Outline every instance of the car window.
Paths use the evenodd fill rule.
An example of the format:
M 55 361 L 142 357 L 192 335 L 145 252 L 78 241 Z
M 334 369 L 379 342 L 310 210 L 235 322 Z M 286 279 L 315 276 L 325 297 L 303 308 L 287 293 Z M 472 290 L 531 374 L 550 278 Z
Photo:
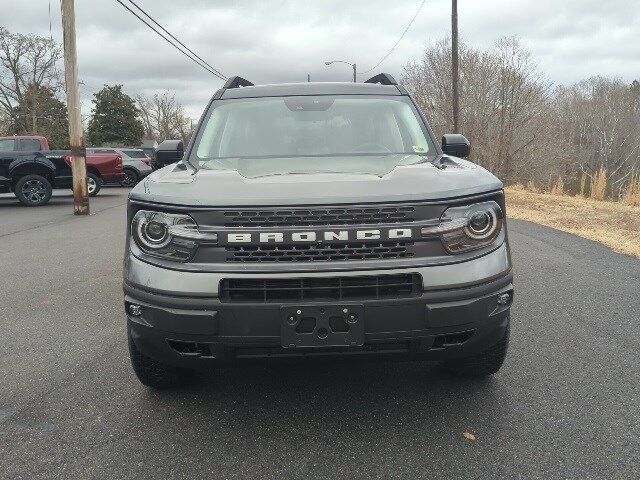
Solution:
M 141 150 L 135 150 L 131 149 L 133 150 L 122 150 L 122 152 L 126 155 L 131 158 L 135 158 L 140 159 L 147 158 L 146 154 Z
M 41 146 L 39 141 L 35 139 L 19 139 L 18 142 L 18 151 L 37 151 L 41 150 Z
M 0 140 L 0 151 L 14 151 L 15 149 L 15 141 L 12 139 L 3 139 L 5 140 Z
M 88 154 L 89 153 L 102 154 L 111 154 L 116 153 L 116 151 L 112 149 L 96 148 L 92 149 L 87 149 Z

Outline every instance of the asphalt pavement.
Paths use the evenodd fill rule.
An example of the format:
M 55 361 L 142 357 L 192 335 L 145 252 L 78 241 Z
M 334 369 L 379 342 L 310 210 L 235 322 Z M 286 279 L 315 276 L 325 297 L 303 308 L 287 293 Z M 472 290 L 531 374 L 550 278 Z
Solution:
M 50 205 L 34 209 L 19 206 L 13 197 L 0 194 L 0 479 L 66 479 L 279 478 L 483 478 L 640 478 L 640 262 L 590 241 L 526 222 L 510 221 L 516 288 L 509 355 L 501 372 L 486 381 L 471 381 L 449 377 L 430 363 L 350 362 L 241 367 L 214 370 L 192 386 L 159 394 L 140 385 L 128 365 L 121 286 L 121 267 L 124 244 L 126 189 L 106 188 L 91 203 L 91 217 L 73 217 L 71 196 L 66 192 L 57 193 Z

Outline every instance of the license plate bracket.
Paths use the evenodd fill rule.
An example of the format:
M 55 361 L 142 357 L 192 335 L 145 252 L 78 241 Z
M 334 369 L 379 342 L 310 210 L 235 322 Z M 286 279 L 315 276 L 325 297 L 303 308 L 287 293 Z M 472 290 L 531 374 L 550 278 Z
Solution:
M 281 327 L 281 344 L 283 348 L 344 347 L 364 345 L 364 305 L 347 305 L 313 306 L 282 306 L 281 311 L 282 316 Z

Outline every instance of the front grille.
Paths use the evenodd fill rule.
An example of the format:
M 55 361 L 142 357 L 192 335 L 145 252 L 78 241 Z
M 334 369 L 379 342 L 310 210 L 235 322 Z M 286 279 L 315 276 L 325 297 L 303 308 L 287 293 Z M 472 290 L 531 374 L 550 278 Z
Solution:
M 335 208 L 303 208 L 260 210 L 246 210 L 224 211 L 225 227 L 259 227 L 282 226 L 343 225 L 363 225 L 410 222 L 414 220 L 414 206 L 355 207 Z
M 222 301 L 231 302 L 284 302 L 370 300 L 389 298 L 404 298 L 419 295 L 422 291 L 422 280 L 419 274 L 403 274 L 399 275 L 362 276 L 352 277 L 281 279 L 225 279 L 221 281 L 220 290 L 220 297 Z
M 226 251 L 230 253 L 226 260 L 230 262 L 248 263 L 265 262 L 298 262 L 385 259 L 392 259 L 407 258 L 414 255 L 407 249 L 414 244 L 410 242 L 389 242 L 385 243 L 356 243 L 329 245 L 290 245 L 240 246 L 226 247 Z

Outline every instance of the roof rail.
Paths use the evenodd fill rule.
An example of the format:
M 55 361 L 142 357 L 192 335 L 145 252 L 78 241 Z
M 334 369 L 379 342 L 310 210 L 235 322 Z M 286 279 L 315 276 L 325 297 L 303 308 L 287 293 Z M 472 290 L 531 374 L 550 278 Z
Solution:
M 237 88 L 242 87 L 254 86 L 253 83 L 239 76 L 232 76 L 227 80 L 223 86 L 223 89 Z
M 375 84 L 378 83 L 384 85 L 398 85 L 397 81 L 389 74 L 385 73 L 381 73 L 374 76 L 365 81 L 364 83 L 371 83 Z

